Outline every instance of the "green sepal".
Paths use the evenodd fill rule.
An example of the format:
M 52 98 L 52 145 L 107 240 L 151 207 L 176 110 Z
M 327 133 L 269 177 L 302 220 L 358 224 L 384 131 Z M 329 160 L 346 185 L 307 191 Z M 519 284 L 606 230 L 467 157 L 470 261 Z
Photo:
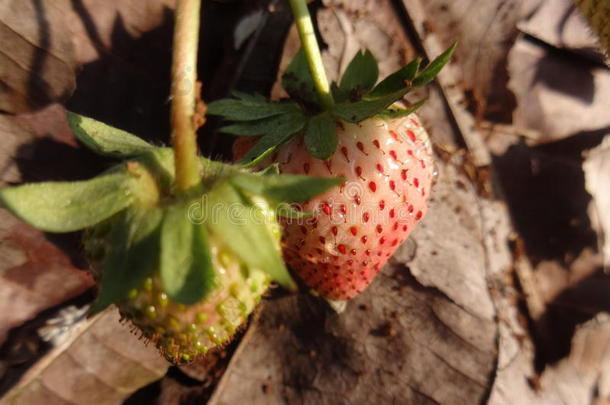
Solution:
M 258 172 L 256 172 L 256 174 L 264 176 L 271 175 L 279 175 L 280 173 L 279 163 L 273 163 L 264 169 Z
M 68 112 L 67 117 L 69 125 L 77 139 L 94 152 L 100 155 L 121 158 L 136 156 L 146 152 L 155 147 L 140 138 L 127 132 L 108 125 L 94 119 L 70 112 Z
M 297 112 L 300 110 L 298 104 L 291 102 L 275 102 L 265 101 L 255 102 L 251 100 L 235 99 L 221 99 L 208 104 L 207 109 L 207 114 L 212 115 L 217 115 L 231 121 L 251 121 L 258 120 L 286 113 Z
M 413 113 L 427 102 L 427 99 L 422 99 L 413 105 L 407 108 L 389 108 L 376 115 L 381 118 L 388 119 L 395 119 L 405 117 Z
M 334 101 L 337 103 L 341 103 L 349 100 L 349 93 L 340 89 L 336 82 L 333 81 L 330 86 Z
M 396 92 L 377 98 L 364 98 L 363 100 L 353 103 L 343 103 L 335 105 L 335 106 L 332 112 L 335 117 L 339 118 L 352 123 L 357 123 L 363 120 L 379 113 L 398 100 L 400 100 L 411 88 L 404 88 Z
M 136 161 L 140 162 L 150 170 L 154 175 L 159 184 L 160 190 L 169 190 L 174 182 L 175 178 L 174 170 L 175 166 L 174 154 L 172 148 L 162 147 L 158 147 L 138 157 Z M 240 167 L 212 160 L 199 155 L 200 166 L 202 171 L 202 180 L 205 185 L 209 186 L 220 179 L 225 178 L 233 174 L 241 171 Z
M 261 120 L 240 122 L 222 127 L 219 132 L 240 136 L 258 136 L 276 133 L 288 133 L 293 134 L 302 128 L 306 121 L 305 115 L 299 111 L 296 111 L 278 115 Z
M 309 103 L 318 103 L 318 98 L 316 94 L 314 84 L 307 62 L 304 49 L 301 47 L 288 66 L 282 76 L 281 83 L 284 89 L 292 98 Z
M 110 305 L 126 298 L 132 289 L 140 287 L 146 278 L 152 275 L 158 264 L 159 240 L 159 229 L 163 214 L 159 208 L 148 210 L 138 210 L 132 209 L 126 210 L 119 214 L 117 218 L 110 219 L 113 223 L 109 237 L 110 248 L 103 263 L 103 270 L 99 294 L 90 311 L 92 313 L 100 312 Z
M 275 208 L 278 217 L 289 219 L 302 219 L 309 218 L 315 215 L 315 212 L 305 211 L 296 210 L 291 204 L 285 203 L 279 203 Z
M 276 128 L 271 131 L 260 139 L 244 156 L 239 163 L 247 167 L 251 167 L 261 161 L 275 150 L 277 147 L 285 142 L 302 129 L 305 124 L 306 120 L 294 120 L 290 122 L 290 126 L 286 126 L 285 128 Z
M 334 153 L 338 144 L 337 125 L 332 115 L 328 112 L 324 112 L 311 118 L 307 124 L 304 133 L 304 139 L 305 145 L 308 151 L 313 157 L 324 160 L 330 158 Z
M 0 204 L 8 209 L 17 217 L 40 230 L 59 233 L 76 231 L 97 224 L 129 206 L 133 200 L 130 188 L 134 179 L 124 170 L 120 169 L 99 176 L 90 180 L 73 182 L 49 182 L 37 183 L 5 188 L 0 191 Z
M 367 96 L 372 98 L 381 97 L 393 93 L 410 86 L 410 82 L 416 77 L 421 63 L 421 58 L 417 58 L 402 68 L 383 79 Z
M 188 204 L 177 203 L 167 208 L 161 227 L 159 270 L 164 289 L 170 298 L 175 301 L 187 305 L 191 305 L 201 300 L 213 289 L 215 281 L 215 272 L 213 267 L 208 238 L 207 230 L 205 226 L 190 220 L 188 216 Z
M 457 40 L 446 50 L 440 55 L 436 58 L 414 79 L 412 83 L 413 87 L 421 87 L 427 84 L 435 78 L 441 70 L 450 60 L 457 46 Z
M 275 221 L 275 213 L 271 218 L 261 207 L 251 203 L 241 195 L 231 183 L 223 182 L 216 185 L 208 195 L 208 206 L 209 218 L 206 222 L 211 234 L 249 267 L 266 272 L 276 281 L 284 287 L 293 289 L 295 285 L 287 270 L 281 257 L 279 243 L 271 229 L 276 223 L 265 223 L 269 221 Z
M 340 91 L 349 94 L 351 99 L 359 99 L 365 93 L 372 89 L 378 79 L 379 71 L 377 61 L 370 51 L 368 50 L 361 52 L 357 52 L 344 73 L 339 85 Z
M 259 146 L 259 150 L 262 150 L 258 156 L 256 156 L 256 153 L 248 153 L 237 163 L 243 166 L 241 167 L 248 168 L 252 168 L 258 165 L 264 161 L 264 160 L 277 150 L 277 146 L 272 146 L 265 149 L 266 145 L 267 144 L 263 143 Z M 254 146 L 256 147 L 262 141 L 262 139 Z
M 174 153 L 172 148 L 164 147 L 156 147 L 147 152 L 137 157 L 136 161 L 140 163 L 146 167 L 154 177 L 158 184 L 159 189 L 166 190 L 170 188 L 175 180 L 175 172 Z
M 255 104 L 266 103 L 268 102 L 266 98 L 262 95 L 258 93 L 250 94 L 235 90 L 231 92 L 232 96 L 246 102 Z
M 243 173 L 231 177 L 230 181 L 239 188 L 256 195 L 260 195 L 279 202 L 304 202 L 344 182 L 344 178 L 327 178 L 285 174 L 281 175 L 267 175 L 263 176 L 252 174 Z

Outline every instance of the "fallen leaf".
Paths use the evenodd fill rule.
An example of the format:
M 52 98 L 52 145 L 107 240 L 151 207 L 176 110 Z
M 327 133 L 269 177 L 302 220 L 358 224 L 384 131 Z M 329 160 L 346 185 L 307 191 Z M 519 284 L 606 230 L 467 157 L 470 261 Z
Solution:
M 488 320 L 492 320 L 494 313 L 493 303 L 488 293 L 487 281 L 485 275 L 487 271 L 485 260 L 487 253 L 482 242 L 487 229 L 481 227 L 479 198 L 473 185 L 462 175 L 458 174 L 458 166 L 438 164 L 439 176 L 432 193 L 429 211 L 425 220 L 414 230 L 412 237 L 417 246 L 416 253 L 413 260 L 409 262 L 408 252 L 403 248 L 398 250 L 392 259 L 404 263 L 408 263 L 413 275 L 421 285 L 437 288 L 467 312 Z M 444 238 L 437 237 L 441 231 Z M 463 272 L 459 269 L 470 269 Z
M 93 279 L 88 273 L 75 267 L 68 256 L 59 247 L 48 240 L 44 233 L 22 223 L 4 209 L 0 209 L 0 306 L 2 313 L 0 320 L 0 344 L 5 340 L 8 332 L 13 328 L 36 316 L 42 310 L 58 305 L 67 300 L 81 294 L 93 285 Z
M 397 15 L 389 2 L 384 2 L 365 0 L 328 0 L 324 2 L 327 7 L 318 11 L 317 20 L 323 38 L 328 47 L 323 51 L 323 61 L 330 80 L 336 80 L 341 76 L 356 53 L 361 50 L 369 49 L 379 62 L 379 77 L 384 78 L 402 66 L 408 61 L 415 58 L 415 51 L 411 47 Z
M 0 319 L 0 344 L 4 342 L 9 331 L 29 320 L 45 309 L 56 306 L 83 293 L 94 285 L 92 277 L 82 268 L 86 266 L 77 251 L 78 239 L 68 235 L 47 235 L 18 220 L 5 209 L 0 208 L 0 304 L 3 313 Z M 26 180 L 75 179 L 100 170 L 88 154 L 77 156 L 76 144 L 67 124 L 64 107 L 52 105 L 35 113 L 13 116 L 0 114 L 0 132 L 4 140 L 0 150 L 0 188 Z
M 419 32 L 423 31 L 422 39 L 425 43 L 428 36 L 437 37 L 443 50 L 456 40 L 459 44 L 453 59 L 458 77 L 457 83 L 467 96 L 468 108 L 479 121 L 485 117 L 504 122 L 510 122 L 510 112 L 514 105 L 514 101 L 507 87 L 508 77 L 506 69 L 507 53 L 519 33 L 514 25 L 519 17 L 521 0 L 495 0 L 483 1 L 461 0 L 432 0 L 422 1 L 404 0 L 403 4 L 407 10 L 421 9 L 418 15 L 410 15 L 423 29 L 416 28 Z
M 591 213 L 593 226 L 597 231 L 599 240 L 599 245 L 603 255 L 604 268 L 607 272 L 610 268 L 610 176 L 607 175 L 610 173 L 610 136 L 606 136 L 600 145 L 589 152 L 583 166 L 585 174 L 586 188 L 593 198 L 591 209 Z
M 606 95 L 610 93 L 610 70 L 585 59 L 569 58 L 546 49 L 525 39 L 520 39 L 509 54 L 508 69 L 511 77 L 509 87 L 514 92 L 517 102 L 513 123 L 518 130 L 528 131 L 535 130 L 539 137 L 528 140 L 532 143 L 544 143 L 587 132 L 606 132 L 610 130 L 610 117 L 607 113 L 610 109 L 610 101 Z
M 120 318 L 117 309 L 114 307 L 101 314 L 77 324 L 66 342 L 54 348 L 28 370 L 19 383 L 0 400 L 0 405 L 61 404 L 89 404 L 104 405 L 119 404 L 135 390 L 160 378 L 164 375 L 169 365 L 160 355 L 152 345 L 148 346 L 134 338 L 131 325 L 118 323 Z
M 75 70 L 76 64 L 72 39 L 69 26 L 66 22 L 64 10 L 69 7 L 69 0 L 60 0 L 52 2 L 38 1 L 7 0 L 0 3 L 0 110 L 11 113 L 18 113 L 38 109 L 56 101 L 65 101 L 75 89 Z
M 540 382 L 544 397 L 552 398 L 559 403 L 570 405 L 593 403 L 596 398 L 606 399 L 610 398 L 610 388 L 607 384 L 610 371 L 610 314 L 602 314 L 578 328 L 573 338 L 569 357 L 563 360 L 557 365 L 546 370 L 540 378 Z M 606 384 L 600 384 L 603 380 Z
M 519 30 L 559 49 L 566 49 L 586 56 L 598 62 L 602 62 L 605 58 L 599 49 L 598 40 L 588 25 L 586 20 L 572 0 L 544 0 L 534 10 L 518 22 L 517 26 Z
M 175 0 L 151 0 L 143 2 L 136 0 L 72 0 L 71 5 L 64 9 L 73 38 L 75 46 L 76 60 L 81 64 L 90 63 L 102 58 L 121 54 L 123 50 L 116 42 L 117 29 L 123 29 L 132 40 L 139 38 L 163 24 L 170 13 L 170 18 L 175 4 Z
M 524 351 L 514 357 L 508 366 L 500 370 L 502 384 L 495 387 L 494 391 L 489 401 L 490 405 L 518 404 L 541 405 L 554 405 L 558 404 L 571 405 L 593 404 L 600 405 L 605 404 L 610 394 L 609 378 L 610 368 L 610 322 L 608 314 L 601 314 L 595 318 L 579 327 L 571 343 L 570 355 L 555 366 L 549 367 L 540 375 L 535 374 L 530 366 L 531 358 L 526 347 Z

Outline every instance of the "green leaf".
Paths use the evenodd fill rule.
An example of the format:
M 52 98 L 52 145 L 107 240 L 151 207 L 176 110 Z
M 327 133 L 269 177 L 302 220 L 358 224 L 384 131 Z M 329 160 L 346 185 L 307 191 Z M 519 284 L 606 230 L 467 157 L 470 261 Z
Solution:
M 275 148 L 285 142 L 302 129 L 306 121 L 303 119 L 294 120 L 290 120 L 285 127 L 281 128 L 281 127 L 270 128 L 270 132 L 259 140 L 246 154 L 240 161 L 239 163 L 243 165 L 252 166 L 261 161 L 275 150 Z
M 379 71 L 377 62 L 372 53 L 368 50 L 362 52 L 358 51 L 348 66 L 340 82 L 339 89 L 344 92 L 362 94 L 373 88 L 378 78 Z
M 282 86 L 291 97 L 302 100 L 309 103 L 317 103 L 318 99 L 316 94 L 314 85 L 303 48 L 301 47 L 288 66 L 282 76 Z
M 113 127 L 96 120 L 75 113 L 69 112 L 67 114 L 68 122 L 75 136 L 86 146 L 94 152 L 100 155 L 124 158 L 138 155 L 150 150 L 154 147 L 138 137 L 127 132 Z
M 100 291 L 91 311 L 93 314 L 101 311 L 110 305 L 126 298 L 132 289 L 140 287 L 146 278 L 152 275 L 158 264 L 159 240 L 159 228 L 162 218 L 162 213 L 160 209 L 151 210 L 127 210 L 123 212 L 111 231 L 109 238 L 110 249 L 103 263 L 103 270 Z
M 238 187 L 249 192 L 257 195 L 261 195 L 276 201 L 289 202 L 305 202 L 315 196 L 323 193 L 331 188 L 341 184 L 345 180 L 342 178 L 329 178 L 313 177 L 301 175 L 268 175 L 262 176 L 254 174 L 243 173 L 232 177 L 230 181 Z
M 196 224 L 188 219 L 188 204 L 177 204 L 167 209 L 161 228 L 159 269 L 164 288 L 171 299 L 179 303 L 187 305 L 194 304 L 206 296 L 214 288 L 215 273 L 212 262 L 206 227 L 201 224 Z
M 422 99 L 416 103 L 412 106 L 405 109 L 404 108 L 390 109 L 385 110 L 378 114 L 379 117 L 389 119 L 393 119 L 405 117 L 413 113 L 427 102 L 427 99 Z
M 421 62 L 421 58 L 417 58 L 399 70 L 388 76 L 377 85 L 367 96 L 373 98 L 377 98 L 399 91 L 409 86 L 409 84 L 416 76 Z
M 343 103 L 335 105 L 335 106 L 332 112 L 334 116 L 349 122 L 356 123 L 379 113 L 396 101 L 401 99 L 409 90 L 409 88 L 403 88 L 402 90 L 377 98 L 366 98 L 360 101 L 353 103 Z
M 331 84 L 331 91 L 334 99 L 336 103 L 341 103 L 347 101 L 349 101 L 349 93 L 340 89 L 336 82 L 333 81 Z
M 444 66 L 448 63 L 452 56 L 457 46 L 457 40 L 446 50 L 428 65 L 413 81 L 413 87 L 421 87 L 427 84 L 434 79 Z
M 277 146 L 273 146 L 266 149 L 265 150 L 266 144 L 261 144 L 256 152 L 251 153 L 247 153 L 238 163 L 242 165 L 245 168 L 251 168 L 257 166 L 273 153 L 277 150 Z M 261 143 L 263 140 L 262 138 L 255 146 Z M 259 150 L 263 151 L 259 153 Z
M 293 134 L 304 126 L 306 119 L 305 115 L 298 111 L 283 114 L 261 120 L 242 122 L 226 126 L 220 129 L 220 132 L 241 136 L 255 136 L 266 135 L 275 132 L 284 132 Z
M 209 207 L 211 215 L 206 223 L 210 231 L 210 235 L 217 239 L 228 249 L 245 263 L 248 267 L 258 269 L 267 273 L 275 280 L 282 285 L 289 288 L 293 288 L 294 284 L 282 260 L 278 241 L 272 228 L 277 226 L 274 213 L 264 212 L 260 206 L 253 205 L 243 200 L 239 192 L 229 182 L 224 182 L 217 185 L 209 194 Z
M 264 104 L 268 102 L 268 100 L 262 95 L 257 93 L 251 94 L 250 94 L 235 90 L 230 94 L 236 98 L 248 103 L 259 104 Z
M 166 190 L 171 187 L 175 180 L 175 165 L 173 149 L 168 147 L 155 147 L 150 151 L 139 156 L 136 160 L 149 170 L 158 184 L 159 189 Z
M 82 229 L 96 224 L 106 219 L 130 205 L 133 199 L 130 193 L 130 183 L 133 179 L 129 174 L 122 170 L 99 176 L 90 180 L 74 182 L 49 182 L 30 184 L 0 189 L 0 204 L 7 208 L 16 216 L 33 226 L 44 231 L 53 232 L 70 232 Z
M 297 104 L 293 102 L 278 102 L 254 103 L 250 101 L 246 101 L 239 99 L 222 99 L 208 104 L 207 114 L 221 116 L 227 120 L 236 121 L 248 121 L 257 120 L 291 112 L 298 112 L 299 108 Z
M 310 119 L 305 129 L 304 138 L 305 144 L 308 151 L 311 155 L 319 159 L 325 160 L 331 157 L 334 153 L 336 149 L 338 141 L 336 122 L 329 112 L 324 112 Z

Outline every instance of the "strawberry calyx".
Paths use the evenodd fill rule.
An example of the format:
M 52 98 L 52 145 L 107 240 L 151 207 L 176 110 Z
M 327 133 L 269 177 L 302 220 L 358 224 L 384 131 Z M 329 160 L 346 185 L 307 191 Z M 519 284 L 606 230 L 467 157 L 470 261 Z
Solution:
M 262 96 L 234 92 L 232 97 L 213 102 L 208 105 L 207 114 L 220 116 L 231 123 L 219 129 L 223 133 L 239 136 L 261 136 L 259 140 L 243 157 L 239 163 L 247 167 L 256 165 L 289 140 L 297 136 L 303 136 L 308 153 L 317 159 L 328 160 L 334 153 L 337 146 L 337 121 L 357 123 L 374 116 L 385 118 L 398 118 L 407 116 L 424 104 L 424 99 L 407 108 L 396 107 L 394 103 L 400 100 L 411 90 L 424 86 L 434 79 L 451 58 L 458 44 L 454 44 L 421 70 L 421 59 L 417 58 L 378 83 L 378 62 L 369 50 L 356 53 L 340 80 L 330 85 L 334 103 L 326 108 L 315 91 L 313 79 L 307 64 L 305 52 L 301 47 L 282 76 L 282 85 L 291 98 L 277 101 L 269 101 Z

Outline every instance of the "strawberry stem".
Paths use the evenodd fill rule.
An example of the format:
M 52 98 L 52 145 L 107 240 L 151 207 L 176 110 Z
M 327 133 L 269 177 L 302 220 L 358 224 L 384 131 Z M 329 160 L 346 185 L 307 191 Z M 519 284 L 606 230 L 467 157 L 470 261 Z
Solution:
M 314 84 L 317 93 L 321 104 L 327 110 L 332 109 L 334 102 L 325 71 L 320 51 L 315 34 L 311 17 L 308 9 L 306 0 L 290 0 L 292 11 L 308 65 Z
M 197 56 L 199 33 L 201 0 L 178 0 L 176 6 L 173 46 L 171 98 L 172 102 L 171 111 L 172 141 L 175 157 L 175 165 L 176 185 L 179 191 L 185 191 L 198 184 L 201 179 L 199 163 L 197 157 L 196 128 L 194 122 L 196 103 Z

